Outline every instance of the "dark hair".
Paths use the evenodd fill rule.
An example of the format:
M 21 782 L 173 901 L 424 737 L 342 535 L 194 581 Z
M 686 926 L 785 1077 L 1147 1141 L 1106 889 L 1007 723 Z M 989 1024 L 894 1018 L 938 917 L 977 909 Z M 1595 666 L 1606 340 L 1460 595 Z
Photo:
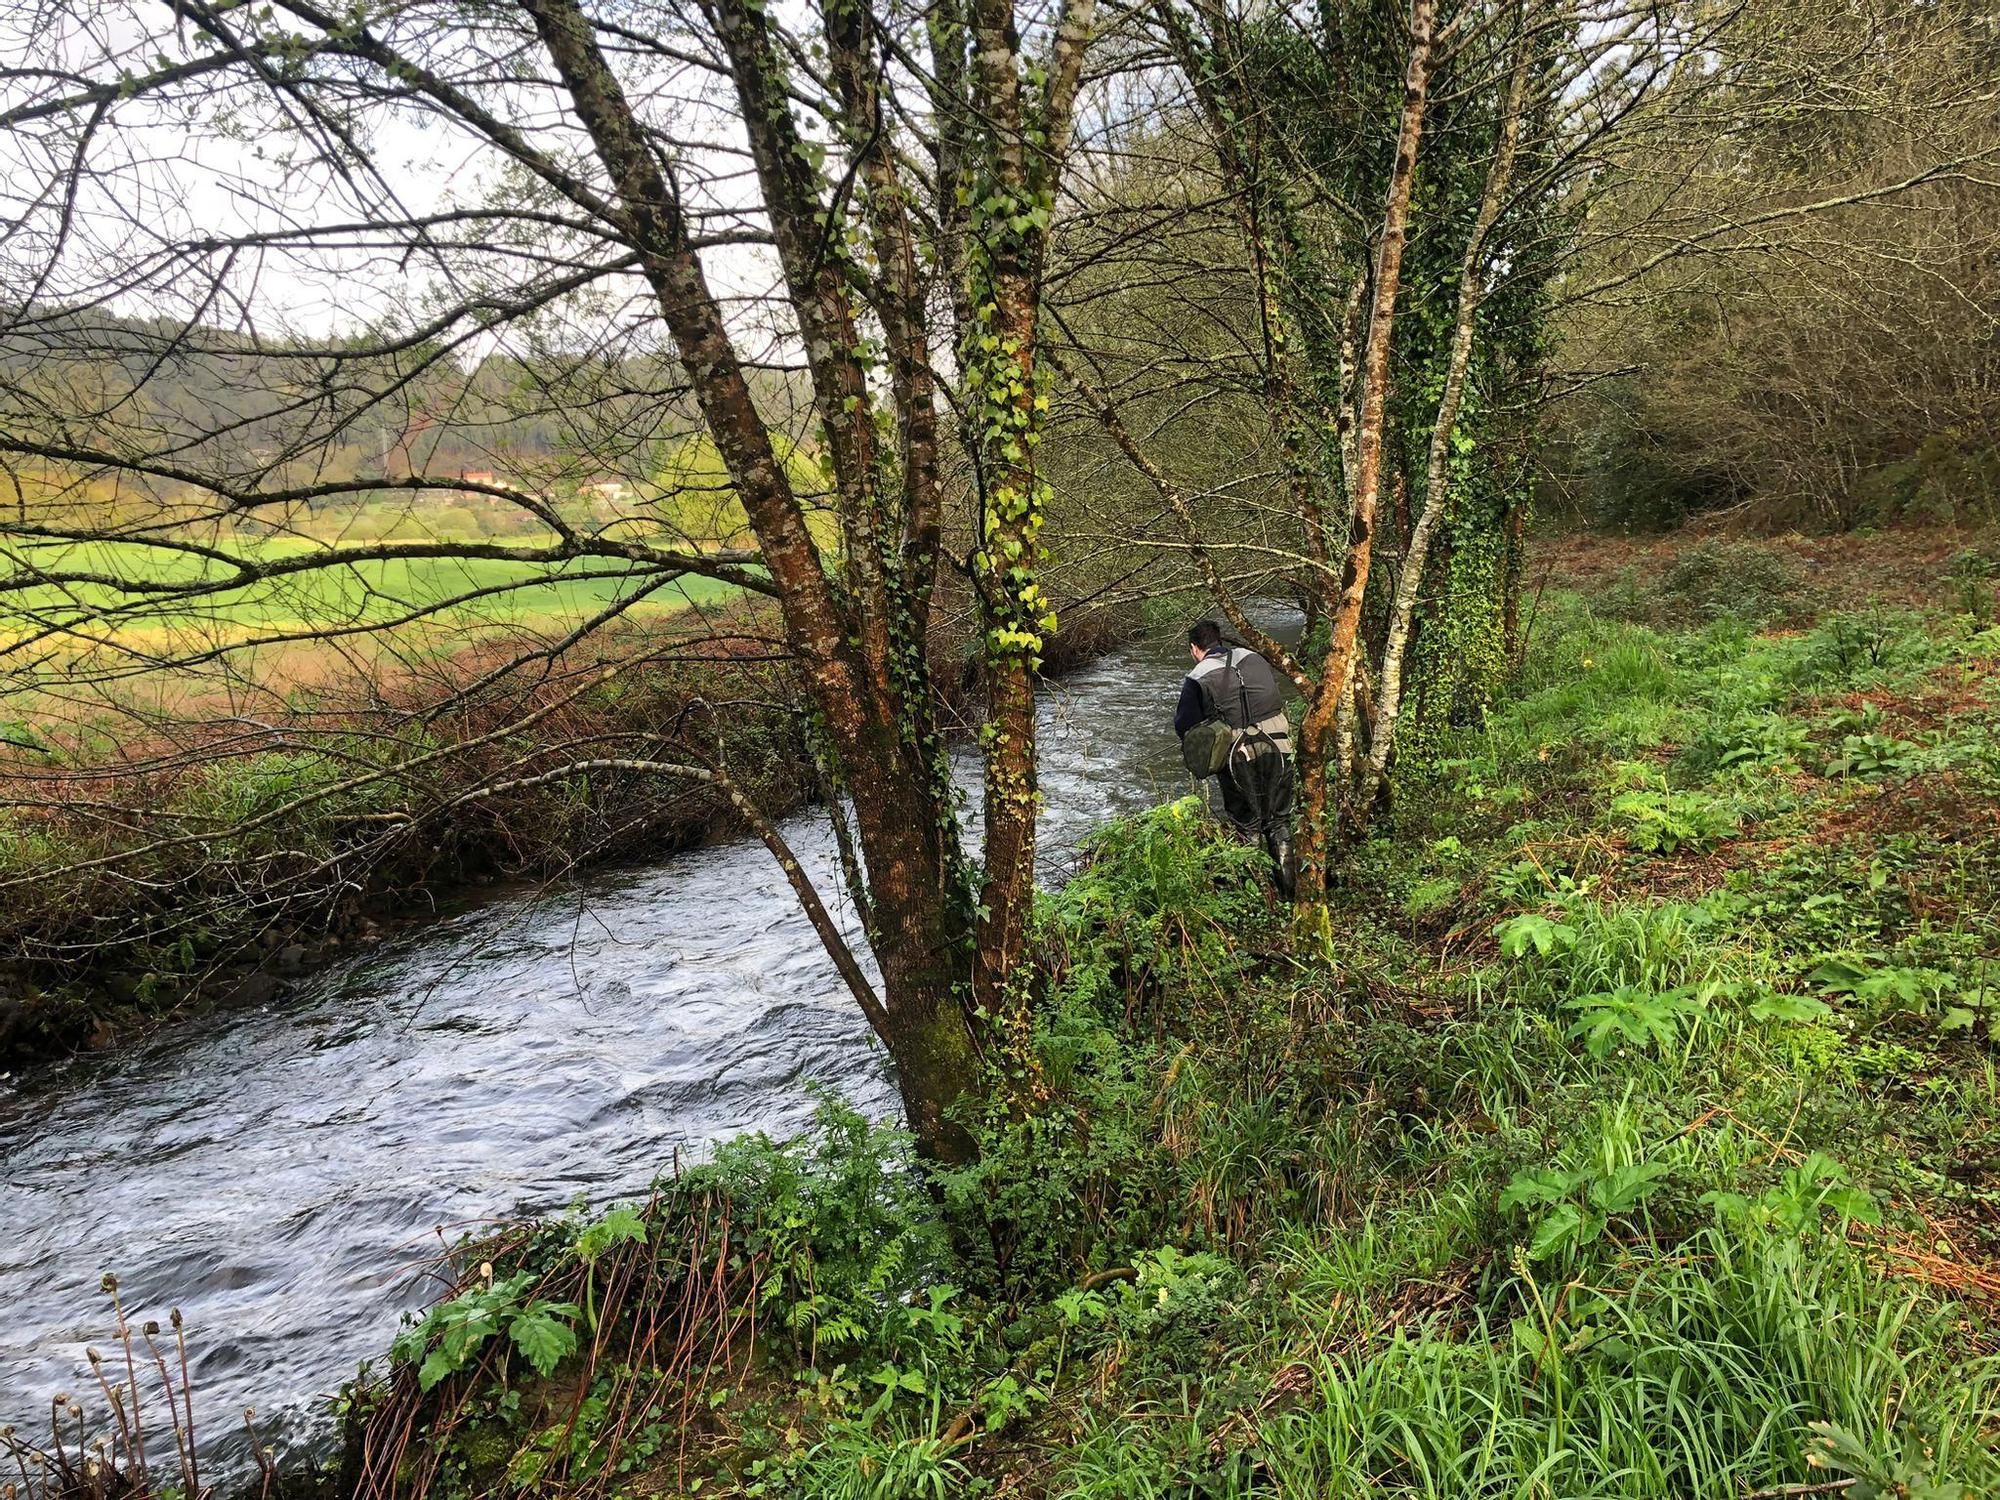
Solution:
M 1189 629 L 1188 636 L 1190 643 L 1202 650 L 1204 654 L 1221 649 L 1225 642 L 1220 628 L 1213 620 L 1203 619 L 1198 621 Z

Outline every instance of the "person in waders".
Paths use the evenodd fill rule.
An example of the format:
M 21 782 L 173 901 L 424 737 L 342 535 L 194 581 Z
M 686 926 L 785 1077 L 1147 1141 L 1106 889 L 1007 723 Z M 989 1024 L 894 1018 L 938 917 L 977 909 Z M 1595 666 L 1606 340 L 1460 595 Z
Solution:
M 1280 890 L 1289 897 L 1295 872 L 1291 839 L 1291 823 L 1295 783 L 1290 729 L 1278 676 L 1258 652 L 1227 642 L 1217 621 L 1203 618 L 1188 631 L 1193 668 L 1184 677 L 1174 723 L 1187 769 L 1200 781 L 1212 776 L 1219 780 L 1225 817 L 1239 832 L 1256 837 L 1273 861 Z

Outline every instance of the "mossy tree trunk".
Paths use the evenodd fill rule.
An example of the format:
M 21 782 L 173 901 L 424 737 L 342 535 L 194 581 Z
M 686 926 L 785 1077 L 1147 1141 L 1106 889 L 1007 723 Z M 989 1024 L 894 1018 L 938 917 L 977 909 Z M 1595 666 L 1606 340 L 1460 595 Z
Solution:
M 1404 658 L 1429 559 L 1431 539 L 1445 518 L 1450 496 L 1450 468 L 1480 308 L 1485 292 L 1487 241 L 1510 188 L 1529 73 L 1530 54 L 1524 43 L 1517 50 L 1496 146 L 1459 272 L 1457 304 L 1441 393 L 1429 436 L 1422 508 L 1408 528 L 1381 656 L 1379 701 L 1356 805 L 1357 816 L 1365 820 L 1376 802 L 1395 739 L 1404 689 Z
M 864 1007 L 895 1064 L 910 1126 L 927 1157 L 962 1162 L 973 1147 L 953 1108 L 983 1085 L 985 1048 L 1023 950 L 1032 895 L 1036 799 L 1034 669 L 1049 610 L 1037 582 L 1041 498 L 1033 455 L 1046 405 L 1035 361 L 1041 253 L 1090 25 L 1091 0 L 1070 0 L 1051 46 L 1038 99 L 1027 98 L 1029 66 L 1007 4 L 981 0 L 973 17 L 974 67 L 949 59 L 940 76 L 970 76 L 974 97 L 946 102 L 968 117 L 960 135 L 980 165 L 968 202 L 935 205 L 968 263 L 961 348 L 971 405 L 984 415 L 978 435 L 984 520 L 973 562 L 986 626 L 988 680 L 986 862 L 981 894 L 962 851 L 926 652 L 945 510 L 924 265 L 932 263 L 883 118 L 877 18 L 858 0 L 824 0 L 820 16 L 853 177 L 867 188 L 857 207 L 843 211 L 820 163 L 824 151 L 795 118 L 785 53 L 768 10 L 745 0 L 713 0 L 704 9 L 727 65 L 809 374 L 841 538 L 831 556 L 814 540 L 788 470 L 779 460 L 679 205 L 670 162 L 654 150 L 576 0 L 523 0 L 614 190 L 616 204 L 775 585 L 789 646 L 815 713 L 832 783 L 851 801 L 866 932 L 882 978 L 879 1006 Z M 872 254 L 864 267 L 835 227 L 845 211 Z M 864 317 L 880 327 L 887 381 L 878 382 Z M 966 28 L 935 27 L 941 46 L 965 46 Z

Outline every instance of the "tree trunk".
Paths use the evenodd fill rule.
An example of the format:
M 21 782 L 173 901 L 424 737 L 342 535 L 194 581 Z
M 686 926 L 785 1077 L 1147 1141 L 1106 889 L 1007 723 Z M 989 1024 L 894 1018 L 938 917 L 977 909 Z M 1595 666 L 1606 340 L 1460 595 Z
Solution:
M 1488 172 L 1475 222 L 1461 264 L 1457 307 L 1444 384 L 1428 447 L 1424 501 L 1419 517 L 1410 529 L 1382 653 L 1377 720 L 1356 805 L 1358 816 L 1365 819 L 1376 800 L 1387 765 L 1401 709 L 1405 658 L 1413 615 L 1426 569 L 1431 539 L 1447 510 L 1449 462 L 1483 295 L 1485 245 L 1506 196 L 1518 143 L 1530 54 L 1523 45 L 1514 66 L 1494 157 Z
M 869 865 L 874 928 L 870 938 L 881 970 L 888 1031 L 882 1038 L 894 1063 L 908 1127 L 925 1159 L 959 1165 L 974 1157 L 975 1142 L 963 1125 L 949 1118 L 953 1108 L 981 1090 L 984 1073 L 977 1040 L 963 1004 L 970 977 L 968 933 L 972 925 L 969 898 L 936 847 L 940 822 L 915 815 L 927 802 L 906 776 L 890 776 L 856 799 L 857 818 Z
M 887 682 L 886 621 L 865 625 L 832 589 L 678 210 L 676 195 L 574 0 L 523 0 L 615 186 L 618 206 L 778 592 L 788 642 L 854 801 L 856 831 L 867 869 L 873 926 L 869 936 L 884 982 L 880 1016 L 870 1016 L 896 1067 L 912 1134 L 924 1156 L 949 1163 L 969 1158 L 971 1138 L 946 1115 L 983 1078 L 975 1039 L 960 999 L 970 974 L 969 916 L 961 892 L 950 791 L 919 719 L 928 712 L 928 683 L 898 692 Z M 795 244 L 788 244 L 793 299 L 803 325 L 819 333 L 813 372 L 823 408 L 854 394 L 853 361 L 828 344 L 853 325 L 844 290 Z M 718 23 L 732 42 L 745 109 L 776 129 L 764 92 L 771 81 L 750 14 L 732 12 Z M 782 241 L 797 237 L 801 184 L 784 180 L 783 141 L 774 141 L 761 164 Z M 874 511 L 871 441 L 852 429 L 839 448 L 845 501 Z M 849 529 L 849 549 L 871 552 L 869 561 L 848 560 L 861 600 L 885 603 L 878 537 Z M 830 429 L 855 413 L 835 410 Z
M 1525 568 L 1525 531 L 1531 508 L 1529 499 L 1523 494 L 1518 483 L 1509 490 L 1503 530 L 1507 548 L 1502 577 L 1502 622 L 1503 648 L 1509 672 L 1519 669 L 1524 649 L 1520 604 Z
M 1427 101 L 1436 0 L 1414 0 L 1397 152 L 1384 211 L 1362 370 L 1362 405 L 1355 436 L 1355 496 L 1348 545 L 1327 653 L 1300 731 L 1301 810 L 1297 844 L 1300 866 L 1298 897 L 1308 908 L 1323 908 L 1328 879 L 1332 829 L 1331 778 L 1336 721 L 1354 672 L 1362 610 L 1372 557 L 1373 523 L 1380 492 L 1391 340 L 1416 162 Z
M 1020 44 L 1011 0 L 973 0 L 974 80 L 986 146 L 983 176 L 971 184 L 976 216 L 966 245 L 970 322 L 962 329 L 961 350 L 981 496 L 980 545 L 972 561 L 985 616 L 988 711 L 981 733 L 985 758 L 985 865 L 973 982 L 974 1011 L 1000 1026 L 1011 1046 L 1025 1047 L 1025 1012 L 1012 981 L 1025 949 L 1033 898 L 1036 819 L 1038 811 L 1035 675 L 1045 632 L 1054 629 L 1053 609 L 1038 582 L 1046 489 L 1036 455 L 1049 402 L 1037 357 L 1041 273 L 1054 202 L 1054 183 L 1069 144 L 1071 115 L 1095 0 L 1068 0 L 1057 19 L 1049 68 L 1038 108 L 1030 108 L 1019 61 Z

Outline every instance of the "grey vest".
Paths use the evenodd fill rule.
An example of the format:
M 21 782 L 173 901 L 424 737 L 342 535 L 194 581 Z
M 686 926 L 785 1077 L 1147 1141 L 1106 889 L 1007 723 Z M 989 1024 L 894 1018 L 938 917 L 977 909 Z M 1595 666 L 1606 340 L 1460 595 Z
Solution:
M 1284 710 L 1283 692 L 1274 670 L 1261 655 L 1246 648 L 1232 647 L 1203 657 L 1186 676 L 1197 685 L 1202 697 L 1205 719 L 1222 721 L 1234 729 L 1256 731 L 1250 738 L 1253 742 L 1268 737 L 1280 753 L 1290 753 L 1290 726 Z

